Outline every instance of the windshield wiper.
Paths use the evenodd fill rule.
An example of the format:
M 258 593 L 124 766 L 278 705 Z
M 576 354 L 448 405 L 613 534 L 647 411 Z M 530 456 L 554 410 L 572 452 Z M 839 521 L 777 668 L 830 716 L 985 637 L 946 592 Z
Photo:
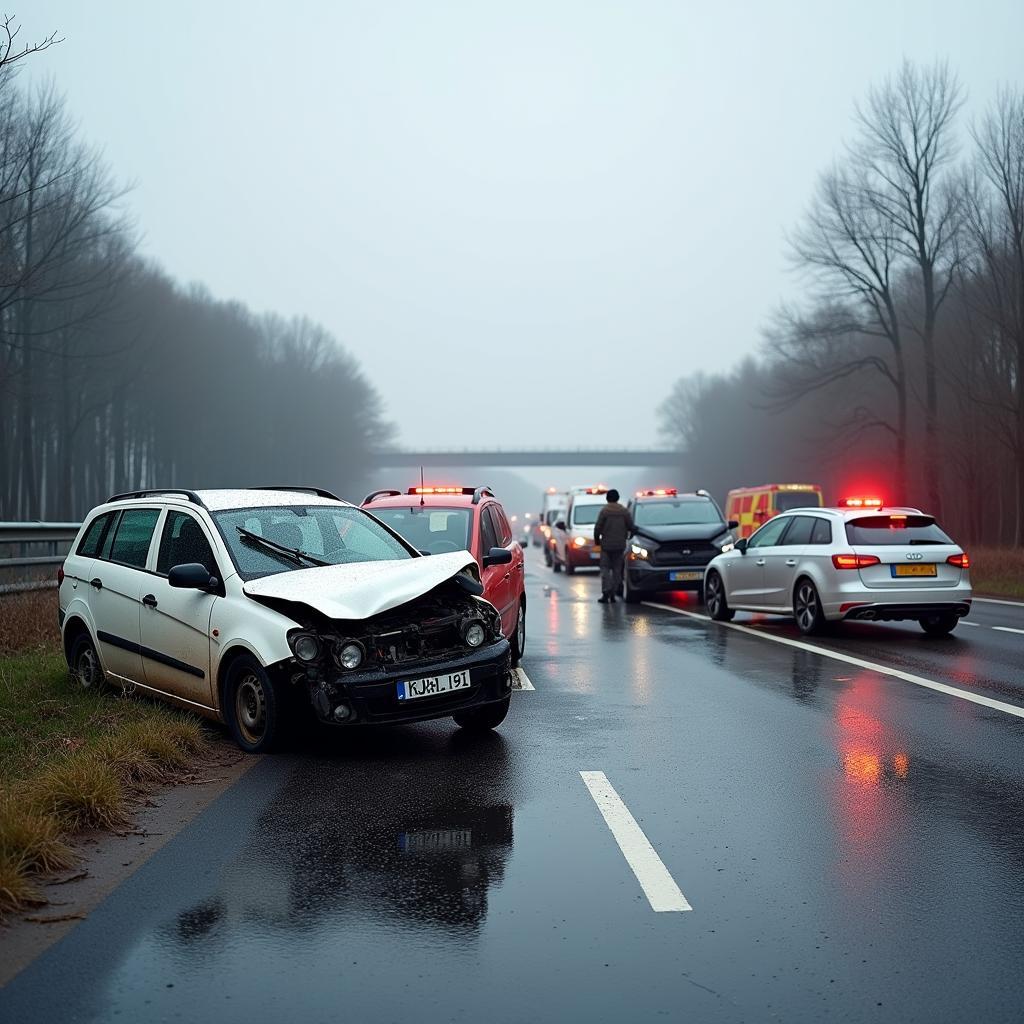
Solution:
M 301 566 L 303 559 L 316 566 L 328 566 L 334 563 L 319 558 L 298 548 L 291 548 L 240 526 L 236 525 L 236 529 L 245 541 L 261 545 L 275 552 L 290 557 L 296 564 Z

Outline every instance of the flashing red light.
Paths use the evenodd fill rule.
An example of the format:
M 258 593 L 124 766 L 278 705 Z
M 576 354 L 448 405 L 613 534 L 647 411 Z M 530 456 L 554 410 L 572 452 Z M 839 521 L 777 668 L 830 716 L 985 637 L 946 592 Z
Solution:
M 415 487 L 410 492 L 419 495 L 440 494 L 460 494 L 464 493 L 463 487 L 447 486 L 424 486 L 422 487 Z
M 969 555 L 965 552 L 949 556 L 947 562 L 952 565 L 965 570 L 970 568 L 970 562 Z
M 883 507 L 883 502 L 881 498 L 872 496 L 868 497 L 859 497 L 849 497 L 842 499 L 839 503 L 841 507 L 854 508 L 879 508 Z
M 856 554 L 850 553 L 848 554 L 836 554 L 832 556 L 832 561 L 836 569 L 845 570 L 852 570 L 864 568 L 874 565 L 880 564 L 880 558 L 874 555 Z
M 635 493 L 637 497 L 655 496 L 676 496 L 678 492 L 676 488 L 658 488 L 656 489 L 651 489 L 639 490 Z

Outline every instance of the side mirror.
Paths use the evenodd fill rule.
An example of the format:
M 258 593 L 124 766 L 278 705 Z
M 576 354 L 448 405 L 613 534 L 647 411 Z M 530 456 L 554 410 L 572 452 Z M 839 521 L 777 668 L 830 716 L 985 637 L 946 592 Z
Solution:
M 186 563 L 172 567 L 168 573 L 168 584 L 172 587 L 186 589 L 196 589 L 206 591 L 217 589 L 220 585 L 219 579 L 208 571 L 201 563 Z
M 748 546 L 748 538 L 740 538 L 735 542 L 734 549 L 738 551 L 742 554 L 745 554 Z
M 483 567 L 486 568 L 497 565 L 508 564 L 512 562 L 512 552 L 506 548 L 500 547 L 492 547 L 483 559 Z
M 730 530 L 738 529 L 740 525 L 738 521 L 734 520 L 729 520 L 726 527 Z
M 564 520 L 560 520 L 555 523 L 555 528 L 561 531 L 566 531 L 567 528 Z

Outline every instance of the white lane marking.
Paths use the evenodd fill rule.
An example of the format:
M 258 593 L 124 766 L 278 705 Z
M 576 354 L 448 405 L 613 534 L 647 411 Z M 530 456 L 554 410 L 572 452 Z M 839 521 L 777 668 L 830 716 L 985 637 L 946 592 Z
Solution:
M 771 634 L 736 623 L 720 622 L 717 625 L 743 632 L 761 638 L 803 650 L 908 682 L 1024 719 L 1024 707 L 1006 703 L 880 664 L 787 638 Z M 652 602 L 642 602 L 647 606 L 710 622 L 711 617 Z
M 979 628 L 983 628 L 983 624 L 978 623 L 965 620 L 961 618 L 959 622 L 959 626 L 963 626 Z
M 972 600 L 976 602 L 997 604 L 1004 605 L 1008 605 L 1018 607 L 1024 607 L 1024 602 L 1005 599 L 996 599 L 973 596 Z
M 1019 634 L 1024 634 L 1024 629 L 1011 627 L 1001 626 L 995 626 L 991 627 L 993 630 Z
M 534 686 L 525 672 L 521 667 L 514 668 L 512 673 L 516 676 L 518 683 L 512 688 L 524 691 L 535 691 Z
M 655 912 L 681 912 L 693 910 L 642 830 L 602 771 L 580 771 L 581 776 L 620 849 Z

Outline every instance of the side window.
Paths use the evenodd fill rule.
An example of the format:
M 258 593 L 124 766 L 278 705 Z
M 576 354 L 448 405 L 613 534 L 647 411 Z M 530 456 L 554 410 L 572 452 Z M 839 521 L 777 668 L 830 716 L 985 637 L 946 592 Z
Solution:
M 211 575 L 219 574 L 212 549 L 201 527 L 192 516 L 178 510 L 169 510 L 160 542 L 156 571 L 165 575 L 173 566 L 190 563 L 201 563 Z
M 99 553 L 106 533 L 116 513 L 111 512 L 100 515 L 93 520 L 79 545 L 76 553 L 88 557 L 96 557 Z
M 832 530 L 831 523 L 825 519 L 815 517 L 810 542 L 812 544 L 832 544 Z
M 811 516 L 796 516 L 793 521 L 783 540 L 784 546 L 803 546 L 810 543 L 815 521 Z
M 109 555 L 110 560 L 139 568 L 145 567 L 151 541 L 160 513 L 158 509 L 141 509 L 131 508 L 124 511 L 118 524 Z
M 774 546 L 778 543 L 784 531 L 791 521 L 793 517 L 779 516 L 770 520 L 751 537 L 747 548 Z
M 495 522 L 496 532 L 499 538 L 499 545 L 506 546 L 512 541 L 512 534 L 511 527 L 503 511 L 500 506 L 492 504 L 489 509 L 494 518 Z
M 497 535 L 489 509 L 485 507 L 480 514 L 481 544 L 481 551 L 483 555 L 486 555 L 492 547 L 499 546 Z

